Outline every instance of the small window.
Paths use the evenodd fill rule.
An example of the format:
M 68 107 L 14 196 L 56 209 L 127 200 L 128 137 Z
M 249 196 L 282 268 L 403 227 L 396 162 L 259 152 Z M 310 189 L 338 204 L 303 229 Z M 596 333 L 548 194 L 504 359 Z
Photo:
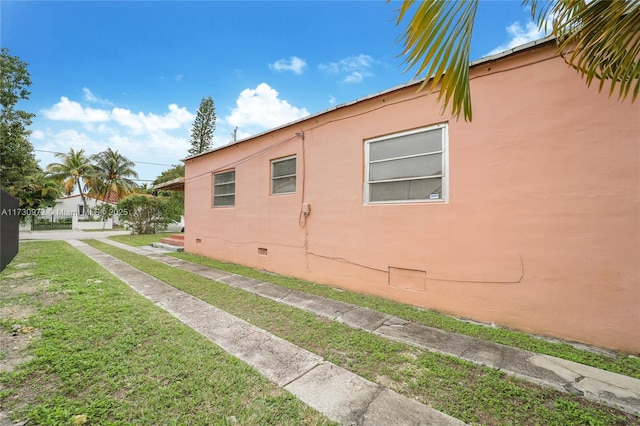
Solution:
M 272 161 L 272 194 L 278 194 L 295 193 L 296 189 L 296 156 L 286 158 Z
M 235 170 L 227 171 L 228 172 L 218 173 L 213 175 L 213 207 L 226 207 L 235 205 Z
M 365 182 L 365 202 L 370 203 L 399 202 L 416 202 L 443 201 L 447 199 L 447 178 L 446 174 L 447 158 L 447 128 L 446 123 L 430 127 L 369 140 L 365 142 L 365 157 L 366 161 Z
M 78 216 L 83 216 L 85 215 L 84 206 L 83 204 L 80 204 L 77 206 Z

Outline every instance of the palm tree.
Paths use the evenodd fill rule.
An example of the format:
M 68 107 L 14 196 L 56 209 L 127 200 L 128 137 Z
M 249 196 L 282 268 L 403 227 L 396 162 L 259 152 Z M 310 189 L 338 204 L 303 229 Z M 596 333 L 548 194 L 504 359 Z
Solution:
M 116 194 L 119 200 L 134 192 L 138 185 L 131 179 L 138 179 L 138 174 L 134 169 L 135 163 L 110 148 L 92 157 L 95 162 L 94 168 L 95 172 L 93 189 L 97 197 L 107 200 L 111 194 Z
M 41 169 L 36 172 L 28 176 L 29 184 L 19 190 L 17 194 L 20 208 L 23 209 L 23 215 L 21 219 L 24 220 L 26 216 L 30 217 L 32 225 L 39 214 L 32 213 L 41 210 L 47 207 L 54 207 L 56 200 L 61 196 L 61 187 L 59 182 L 50 178 Z
M 68 196 L 77 189 L 81 196 L 85 212 L 89 212 L 86 201 L 85 192 L 89 190 L 91 186 L 94 170 L 89 158 L 84 153 L 83 149 L 76 151 L 70 147 L 69 154 L 57 153 L 54 155 L 62 161 L 60 162 L 47 165 L 47 171 L 50 177 L 61 182 L 63 186 L 63 192 Z
M 537 0 L 523 0 L 524 4 L 530 4 L 532 17 L 541 30 L 551 26 L 551 34 L 555 37 L 558 50 L 564 52 L 563 56 L 568 64 L 579 72 L 589 85 L 595 80 L 600 81 L 598 89 L 602 90 L 605 82 L 611 81 L 610 96 L 618 89 L 618 98 L 625 99 L 630 95 L 633 102 L 637 98 L 640 86 L 640 3 L 636 0 L 547 0 L 540 8 Z M 417 66 L 416 76 L 425 75 L 432 78 L 430 82 L 431 88 L 440 84 L 438 101 L 443 103 L 443 110 L 451 103 L 453 116 L 457 118 L 462 111 L 466 120 L 471 122 L 472 116 L 469 83 L 469 61 L 471 37 L 479 0 L 442 1 L 438 0 L 427 0 L 417 5 L 402 37 L 407 64 L 411 67 Z M 409 16 L 416 0 L 404 0 L 397 18 L 398 25 Z M 422 89 L 429 83 L 429 79 L 425 79 Z
M 38 209 L 44 207 L 53 207 L 61 194 L 61 188 L 59 182 L 51 178 L 41 171 L 37 173 L 29 176 L 29 183 L 21 192 L 20 207 L 26 209 Z

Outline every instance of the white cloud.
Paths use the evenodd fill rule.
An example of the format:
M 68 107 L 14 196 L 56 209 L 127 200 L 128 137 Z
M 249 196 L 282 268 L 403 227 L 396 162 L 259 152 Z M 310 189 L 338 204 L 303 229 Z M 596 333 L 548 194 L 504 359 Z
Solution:
M 177 129 L 190 123 L 194 120 L 195 116 L 184 107 L 180 107 L 173 103 L 168 106 L 168 112 L 162 115 L 141 112 L 135 113 L 127 109 L 116 107 L 111 110 L 83 107 L 80 103 L 72 101 L 65 97 L 61 97 L 60 101 L 48 109 L 42 111 L 46 118 L 57 121 L 67 121 L 85 123 L 87 130 L 93 131 L 94 127 L 90 123 L 97 123 L 114 122 L 129 129 L 134 134 L 151 133 L 161 130 Z M 104 132 L 109 128 L 103 126 L 99 129 Z
M 285 71 L 291 71 L 297 74 L 302 74 L 304 69 L 307 65 L 306 60 L 293 56 L 288 59 L 281 59 L 272 64 L 269 65 L 269 68 L 280 72 Z
M 109 111 L 101 109 L 85 108 L 80 103 L 70 100 L 66 97 L 63 96 L 58 103 L 54 104 L 51 108 L 43 110 L 42 112 L 45 117 L 52 120 L 65 121 L 75 121 L 84 123 L 109 121 Z
M 544 37 L 547 35 L 544 30 L 540 30 L 536 24 L 533 21 L 525 22 L 524 28 L 519 22 L 515 22 L 505 28 L 510 38 L 508 42 L 497 47 L 488 53 L 488 55 L 496 54 Z
M 44 137 L 42 141 L 36 145 L 36 153 L 40 160 L 43 168 L 49 163 L 60 161 L 51 154 L 43 151 L 62 152 L 67 153 L 71 147 L 76 150 L 83 149 L 87 155 L 92 155 L 110 148 L 117 151 L 131 160 L 137 163 L 135 168 L 141 179 L 153 179 L 169 166 L 150 166 L 139 162 L 146 162 L 166 164 L 177 164 L 179 160 L 187 156 L 189 145 L 185 130 L 184 137 L 172 135 L 166 132 L 158 131 L 151 134 L 133 135 L 120 132 L 108 135 L 71 129 L 56 130 L 48 128 L 42 132 Z
M 84 100 L 91 103 L 95 103 L 107 105 L 113 105 L 113 103 L 94 94 L 89 88 L 85 87 L 82 88 L 84 97 L 83 95 Z
M 239 126 L 244 133 L 250 128 L 256 128 L 257 131 L 276 127 L 283 124 L 308 116 L 309 112 L 304 108 L 298 108 L 291 105 L 285 100 L 279 98 L 279 93 L 274 89 L 265 83 L 261 83 L 254 89 L 246 89 L 242 91 L 236 101 L 236 107 L 232 109 L 231 114 L 224 119 L 230 126 Z
M 353 71 L 350 75 L 346 76 L 343 80 L 344 83 L 360 83 L 364 78 L 364 74 L 358 71 Z
M 329 95 L 329 103 L 330 105 L 334 105 L 336 103 L 336 99 L 335 96 L 331 95 Z
M 91 102 L 97 102 L 98 98 L 91 92 L 91 90 L 85 87 L 83 88 L 84 98 L 85 100 Z
M 182 81 L 184 77 L 184 75 L 182 74 L 178 74 L 177 76 L 176 74 L 175 80 L 178 81 Z
M 55 132 L 48 130 L 47 133 L 47 142 L 46 146 L 48 150 L 60 152 L 68 152 L 70 147 L 76 150 L 84 149 L 86 154 L 94 154 L 103 150 L 106 149 L 107 145 L 95 140 L 85 133 L 77 131 L 73 129 L 66 129 Z
M 39 130 L 36 130 L 31 133 L 31 139 L 40 140 L 44 139 L 45 137 L 45 135 L 43 131 Z
M 360 83 L 364 78 L 372 76 L 374 74 L 370 70 L 374 63 L 373 57 L 363 54 L 359 54 L 361 55 L 344 58 L 337 62 L 322 63 L 318 67 L 320 70 L 330 74 L 344 75 L 341 81 L 344 83 Z
M 189 129 L 195 117 L 188 109 L 171 103 L 163 113 L 136 111 L 120 107 L 96 109 L 89 107 L 65 97 L 61 97 L 59 102 L 42 111 L 42 116 L 50 121 L 51 127 L 41 127 L 33 131 L 34 142 L 39 150 L 37 154 L 44 166 L 55 160 L 54 156 L 43 151 L 68 152 L 69 148 L 82 149 L 89 155 L 103 151 L 110 146 L 133 161 L 168 164 L 176 164 L 181 159 L 187 156 Z M 137 164 L 136 167 L 141 179 L 153 179 L 168 167 L 153 165 Z M 85 87 L 82 102 L 101 102 L 100 98 Z
M 194 120 L 195 116 L 183 107 L 178 107 L 175 103 L 168 106 L 169 112 L 162 115 L 150 113 L 146 114 L 142 112 L 134 113 L 128 109 L 118 108 L 113 109 L 111 115 L 113 120 L 119 124 L 126 127 L 135 134 L 149 133 L 153 133 L 159 130 L 168 130 L 177 129 L 186 125 Z

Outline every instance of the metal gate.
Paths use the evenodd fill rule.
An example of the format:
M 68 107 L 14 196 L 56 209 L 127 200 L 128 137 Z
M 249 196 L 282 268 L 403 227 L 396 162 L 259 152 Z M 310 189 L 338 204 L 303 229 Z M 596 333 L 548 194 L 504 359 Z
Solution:
M 38 231 L 47 230 L 68 230 L 72 229 L 72 217 L 56 217 L 54 216 L 50 218 L 42 218 L 34 217 L 32 225 L 32 230 L 40 230 Z

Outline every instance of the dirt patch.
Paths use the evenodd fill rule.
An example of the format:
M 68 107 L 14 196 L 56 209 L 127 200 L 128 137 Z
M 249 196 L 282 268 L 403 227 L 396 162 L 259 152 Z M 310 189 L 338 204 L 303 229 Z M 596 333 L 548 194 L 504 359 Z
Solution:
M 41 284 L 36 281 L 23 281 L 21 282 L 15 282 L 9 283 L 0 287 L 0 296 L 14 296 L 27 294 L 34 294 L 41 290 Z
M 5 306 L 0 306 L 0 319 L 19 320 L 28 318 L 36 312 L 35 308 L 30 306 L 14 305 L 7 305 Z
M 8 274 L 8 278 L 19 278 L 28 277 L 33 275 L 33 273 L 28 271 L 21 271 L 19 272 L 15 272 L 9 275 Z
M 27 269 L 35 267 L 37 265 L 34 263 L 21 263 L 14 265 L 15 270 L 16 269 Z
M 9 328 L 0 328 L 0 372 L 11 372 L 20 364 L 29 361 L 32 357 L 26 354 L 25 350 L 31 341 L 40 337 L 40 332 L 32 327 L 17 323 L 22 321 L 27 322 L 28 318 L 35 314 L 40 306 L 47 304 L 36 299 L 46 298 L 47 292 L 42 290 L 47 288 L 50 284 L 49 280 L 45 280 L 32 277 L 33 273 L 26 269 L 34 267 L 35 263 L 23 263 L 14 266 L 21 270 L 4 277 L 0 283 L 0 319 L 7 320 L 11 323 L 15 323 Z M 53 292 L 52 297 L 57 296 Z
M 0 368 L 0 372 L 9 372 L 15 369 L 18 364 L 29 361 L 32 357 L 23 353 L 32 340 L 40 335 L 39 331 L 31 327 L 27 327 L 19 325 L 15 325 L 10 331 L 3 331 L 0 335 L 0 349 L 2 347 Z
M 28 295 L 32 295 L 37 293 L 44 289 L 46 289 L 51 285 L 51 281 L 47 279 L 31 278 L 32 273 L 27 272 L 22 273 L 16 273 L 9 275 L 1 280 L 0 281 L 0 299 L 6 299 L 13 296 Z M 26 274 L 19 277 L 13 275 Z

